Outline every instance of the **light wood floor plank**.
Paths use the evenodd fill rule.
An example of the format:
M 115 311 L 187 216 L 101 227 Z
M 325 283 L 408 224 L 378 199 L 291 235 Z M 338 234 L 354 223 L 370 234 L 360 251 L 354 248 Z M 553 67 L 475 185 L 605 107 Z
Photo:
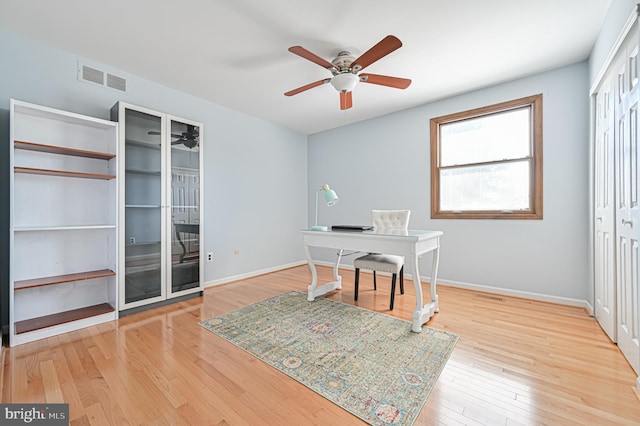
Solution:
M 290 290 L 305 292 L 312 276 L 305 265 L 204 290 L 205 296 L 126 316 L 120 320 L 4 350 L 1 402 L 69 402 L 72 425 L 131 424 L 184 425 L 362 425 L 362 421 L 276 370 L 196 324 L 201 321 Z M 442 286 L 438 287 L 440 310 L 426 326 L 460 334 L 461 338 L 419 416 L 416 425 L 640 425 L 640 404 L 635 387 L 636 375 L 617 348 L 602 331 L 595 320 L 579 308 Z M 353 301 L 353 271 L 343 270 L 343 288 L 326 297 L 408 320 L 416 304 L 412 282 L 407 280 L 404 295 L 396 295 L 395 311 L 389 312 L 389 277 L 380 276 L 377 291 L 373 291 L 371 275 L 363 272 L 358 303 Z M 319 267 L 320 280 L 331 280 L 331 268 Z M 423 293 L 429 295 L 429 284 L 424 283 Z

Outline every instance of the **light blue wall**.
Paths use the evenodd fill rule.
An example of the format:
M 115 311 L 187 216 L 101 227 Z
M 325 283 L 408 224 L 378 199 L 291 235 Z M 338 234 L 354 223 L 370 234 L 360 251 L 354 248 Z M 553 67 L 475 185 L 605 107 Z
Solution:
M 609 7 L 608 11 L 593 48 L 589 60 L 589 77 L 590 85 L 593 85 L 611 50 L 624 25 L 633 12 L 637 9 L 638 0 L 612 0 Z
M 8 123 L 9 98 L 12 98 L 109 120 L 109 109 L 119 100 L 204 123 L 205 250 L 214 252 L 214 262 L 205 264 L 205 282 L 220 281 L 227 278 L 290 264 L 305 258 L 298 231 L 306 225 L 307 174 L 306 161 L 307 155 L 306 136 L 134 76 L 123 70 L 111 70 L 107 64 L 97 64 L 64 51 L 36 43 L 14 33 L 0 30 L 0 107 L 1 123 Z M 78 59 L 126 78 L 130 86 L 126 94 L 107 88 L 79 81 L 75 78 Z M 1 156 L 8 158 L 9 127 L 4 126 L 0 135 Z
M 310 136 L 308 146 L 309 218 L 313 220 L 314 190 L 326 182 L 340 195 L 340 202 L 332 207 L 321 207 L 319 223 L 324 224 L 366 224 L 370 221 L 369 210 L 374 209 L 410 208 L 412 212 L 410 227 L 417 229 L 435 229 L 444 231 L 441 246 L 439 279 L 511 290 L 584 300 L 589 298 L 587 281 L 588 275 L 588 129 L 589 111 L 587 62 L 577 64 L 367 121 Z M 543 93 L 544 147 L 544 220 L 430 220 L 430 182 L 429 119 L 434 117 L 532 95 Z M 421 276 L 430 276 L 430 255 L 420 262 Z M 335 258 L 332 251 L 315 250 L 315 254 L 329 261 Z

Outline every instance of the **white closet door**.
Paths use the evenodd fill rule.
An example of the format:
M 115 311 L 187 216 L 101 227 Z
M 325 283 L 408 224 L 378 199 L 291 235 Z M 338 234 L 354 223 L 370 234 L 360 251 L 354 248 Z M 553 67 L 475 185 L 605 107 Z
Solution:
M 595 222 L 594 226 L 595 240 L 594 254 L 595 258 L 595 315 L 602 328 L 615 343 L 616 339 L 616 288 L 615 273 L 616 269 L 615 246 L 615 227 L 614 172 L 614 129 L 615 117 L 613 107 L 615 77 L 613 74 L 605 80 L 596 97 L 595 175 Z
M 638 127 L 640 123 L 638 112 L 640 93 L 640 86 L 638 76 L 638 32 L 636 26 L 627 39 L 621 50 L 624 54 L 625 61 L 618 69 L 617 75 L 615 105 L 617 135 L 615 146 L 616 225 L 617 273 L 617 323 L 617 344 L 636 372 L 640 372 L 639 301 L 638 265 L 639 261 L 640 219 L 638 163 L 640 159 L 638 147 Z

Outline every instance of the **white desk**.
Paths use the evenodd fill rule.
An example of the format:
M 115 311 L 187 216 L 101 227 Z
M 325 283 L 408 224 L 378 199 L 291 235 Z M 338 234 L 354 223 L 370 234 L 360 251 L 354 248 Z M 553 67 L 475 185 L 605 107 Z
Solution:
M 406 263 L 413 265 L 413 279 L 416 295 L 416 308 L 413 314 L 412 331 L 420 332 L 423 324 L 427 322 L 435 312 L 439 311 L 436 289 L 436 283 L 439 259 L 439 239 L 444 234 L 440 231 L 418 230 L 378 232 L 374 231 L 320 231 L 302 230 L 305 251 L 312 274 L 312 281 L 308 288 L 308 300 L 312 301 L 317 297 L 342 288 L 342 278 L 338 273 L 343 249 L 360 251 L 400 255 L 405 256 Z M 339 250 L 334 269 L 334 281 L 319 285 L 316 268 L 309 248 L 313 246 L 331 248 Z M 423 295 L 419 272 L 419 256 L 433 251 L 431 284 L 430 289 L 431 301 L 423 305 Z

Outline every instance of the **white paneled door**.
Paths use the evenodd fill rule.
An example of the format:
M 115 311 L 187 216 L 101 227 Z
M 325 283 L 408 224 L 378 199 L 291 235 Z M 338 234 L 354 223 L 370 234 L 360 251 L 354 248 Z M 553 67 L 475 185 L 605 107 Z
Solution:
M 616 226 L 617 286 L 617 341 L 618 345 L 636 371 L 640 373 L 640 353 L 638 283 L 639 243 L 640 239 L 640 215 L 638 163 L 640 159 L 638 147 L 638 128 L 639 122 L 638 111 L 640 96 L 640 84 L 638 72 L 638 32 L 636 26 L 621 49 L 620 54 L 625 60 L 620 65 L 616 74 L 615 107 L 616 124 L 615 153 Z
M 595 96 L 596 110 L 594 149 L 594 236 L 595 316 L 604 330 L 618 346 L 636 372 L 640 375 L 640 288 L 638 271 L 640 260 L 640 178 L 639 169 L 640 157 L 638 128 L 640 124 L 638 111 L 640 100 L 640 88 L 638 55 L 639 37 L 637 15 L 626 26 L 627 34 L 620 37 L 621 42 L 597 89 Z M 640 390 L 640 377 L 637 384 Z
M 594 246 L 595 268 L 595 316 L 603 329 L 613 341 L 617 341 L 616 298 L 617 294 L 616 289 L 615 227 L 614 172 L 614 126 L 613 89 L 615 81 L 615 75 L 611 74 L 602 85 L 596 97 L 595 176 L 595 216 L 594 233 L 595 237 Z

